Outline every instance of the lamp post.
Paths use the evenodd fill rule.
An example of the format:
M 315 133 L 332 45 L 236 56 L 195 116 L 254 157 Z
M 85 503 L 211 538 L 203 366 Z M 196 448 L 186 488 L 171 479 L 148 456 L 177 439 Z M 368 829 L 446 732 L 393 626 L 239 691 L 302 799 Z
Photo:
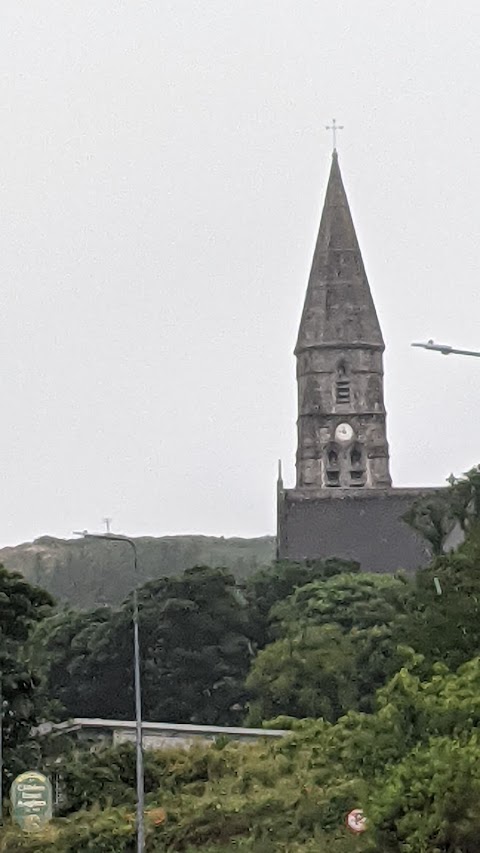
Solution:
M 137 843 L 137 853 L 144 853 L 145 847 L 144 802 L 144 769 L 142 731 L 141 677 L 140 670 L 139 616 L 138 595 L 138 557 L 136 544 L 133 540 L 126 536 L 109 533 L 103 534 L 91 533 L 87 531 L 75 532 L 75 535 L 80 535 L 87 539 L 97 539 L 109 541 L 123 542 L 129 545 L 133 551 L 135 580 L 133 592 L 133 618 L 134 640 L 134 681 L 135 703 L 136 735 L 136 777 L 137 799 L 136 821 Z
M 444 355 L 456 354 L 474 357 L 480 357 L 480 352 L 454 348 L 452 346 L 444 344 L 437 344 L 431 339 L 426 342 L 416 342 L 411 344 L 411 346 L 433 351 L 439 352 Z

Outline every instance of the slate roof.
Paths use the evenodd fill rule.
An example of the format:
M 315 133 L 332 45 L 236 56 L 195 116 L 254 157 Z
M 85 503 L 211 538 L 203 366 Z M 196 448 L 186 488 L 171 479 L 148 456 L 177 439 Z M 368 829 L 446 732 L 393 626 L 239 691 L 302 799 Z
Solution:
M 363 345 L 383 350 L 384 343 L 362 258 L 340 170 L 337 152 L 334 150 L 326 195 L 304 306 L 296 349 L 296 354 L 308 348 L 316 347 Z

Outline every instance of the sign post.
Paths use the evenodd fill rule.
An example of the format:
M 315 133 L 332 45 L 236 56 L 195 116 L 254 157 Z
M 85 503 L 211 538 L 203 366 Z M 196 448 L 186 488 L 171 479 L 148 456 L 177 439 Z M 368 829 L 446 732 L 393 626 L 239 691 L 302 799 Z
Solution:
M 52 787 L 48 778 L 36 771 L 28 771 L 16 777 L 12 784 L 10 793 L 12 806 L 12 817 L 25 832 L 40 832 L 52 818 Z

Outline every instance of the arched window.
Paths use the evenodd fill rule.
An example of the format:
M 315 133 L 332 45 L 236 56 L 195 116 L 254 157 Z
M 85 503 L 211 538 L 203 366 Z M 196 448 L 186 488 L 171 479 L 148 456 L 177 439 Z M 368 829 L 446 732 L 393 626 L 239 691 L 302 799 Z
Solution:
M 356 444 L 350 453 L 352 466 L 356 466 L 361 464 L 362 459 L 362 453 L 360 447 Z
M 331 448 L 328 452 L 328 464 L 334 466 L 338 464 L 338 453 L 336 449 L 335 448 Z

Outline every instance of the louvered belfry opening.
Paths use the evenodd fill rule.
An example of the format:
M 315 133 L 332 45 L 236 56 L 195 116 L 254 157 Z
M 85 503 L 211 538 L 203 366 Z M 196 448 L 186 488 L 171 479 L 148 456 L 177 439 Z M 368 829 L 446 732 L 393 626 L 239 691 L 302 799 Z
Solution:
M 335 396 L 335 400 L 336 404 L 345 404 L 350 403 L 350 381 L 347 375 L 347 367 L 345 362 L 342 358 L 338 366 L 336 381 Z
M 350 401 L 350 381 L 343 379 L 345 380 L 337 380 L 336 385 L 336 404 L 349 403 Z
M 326 485 L 329 487 L 340 487 L 340 450 L 337 445 L 332 443 L 326 449 L 325 471 Z

